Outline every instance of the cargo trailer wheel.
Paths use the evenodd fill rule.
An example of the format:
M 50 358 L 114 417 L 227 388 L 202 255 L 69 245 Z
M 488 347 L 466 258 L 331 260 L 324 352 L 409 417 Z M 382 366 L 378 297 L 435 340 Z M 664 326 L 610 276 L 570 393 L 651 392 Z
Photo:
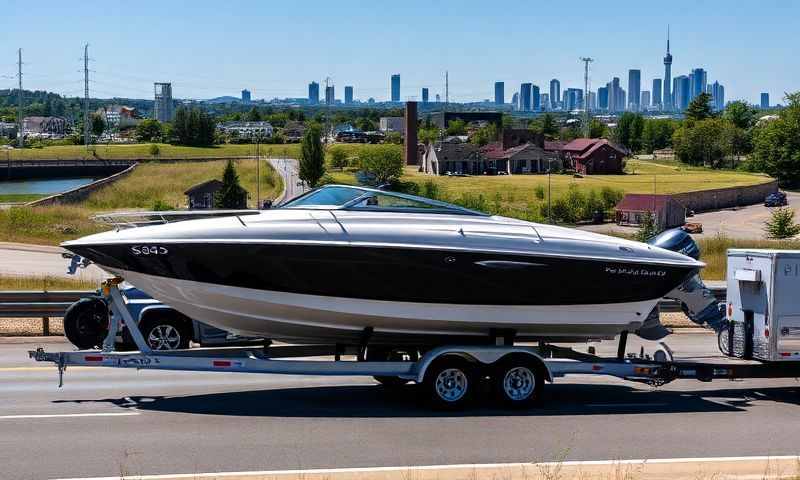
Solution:
M 392 349 L 387 347 L 373 346 L 367 348 L 366 357 L 366 361 L 405 361 L 414 362 L 418 360 L 419 356 L 417 350 L 413 348 Z M 383 386 L 390 388 L 395 388 L 407 384 L 409 380 L 394 376 L 373 376 L 374 379 Z
M 463 359 L 458 357 L 445 357 L 436 361 L 428 367 L 424 377 L 423 385 L 434 407 L 442 409 L 453 410 L 462 408 L 469 403 L 476 386 L 476 379 L 471 365 Z
M 64 314 L 63 322 L 65 335 L 71 343 L 81 350 L 100 348 L 108 332 L 108 325 L 109 319 L 108 308 L 105 302 L 99 298 L 93 297 L 87 297 L 79 300 L 71 305 Z
M 168 316 L 152 316 L 143 320 L 139 325 L 140 330 L 145 341 L 152 350 L 165 350 L 188 349 L 190 345 L 191 335 L 187 327 L 186 323 L 179 319 Z
M 493 377 L 496 395 L 499 401 L 506 406 L 516 408 L 530 407 L 539 399 L 544 386 L 544 377 L 541 369 L 535 360 L 522 357 L 513 357 L 507 360 L 502 360 L 496 367 Z

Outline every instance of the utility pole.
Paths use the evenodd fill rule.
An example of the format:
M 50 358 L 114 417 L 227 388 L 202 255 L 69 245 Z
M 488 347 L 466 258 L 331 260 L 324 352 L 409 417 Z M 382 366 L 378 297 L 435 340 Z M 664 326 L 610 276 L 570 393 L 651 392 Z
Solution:
M 89 83 L 88 72 L 89 74 L 88 65 L 88 42 L 84 48 L 84 84 L 85 88 L 84 95 L 84 138 L 85 146 L 88 151 L 90 140 L 90 133 L 89 110 Z
M 584 63 L 585 67 L 584 76 L 585 85 L 583 99 L 584 104 L 585 132 L 585 137 L 589 139 L 590 133 L 589 116 L 589 78 L 588 74 L 589 68 L 589 64 L 595 60 L 589 57 L 581 57 L 580 60 Z
M 447 107 L 449 103 L 449 73 L 450 72 L 446 71 L 445 76 L 445 112 L 447 109 Z
M 20 47 L 18 50 L 18 108 L 17 117 L 18 117 L 17 148 L 23 148 L 24 146 L 23 104 L 22 61 L 22 51 Z
M 259 133 L 256 137 L 256 172 L 257 194 L 257 204 L 256 209 L 259 210 L 261 209 L 260 196 L 260 146 L 261 136 Z

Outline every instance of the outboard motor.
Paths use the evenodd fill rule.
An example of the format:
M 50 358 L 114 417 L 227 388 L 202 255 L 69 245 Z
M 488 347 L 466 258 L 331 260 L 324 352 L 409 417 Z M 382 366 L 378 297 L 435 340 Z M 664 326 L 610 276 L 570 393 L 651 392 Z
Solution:
M 719 303 L 713 293 L 706 287 L 698 273 L 687 280 L 681 285 L 666 295 L 666 298 L 676 299 L 681 303 L 682 309 L 689 319 L 700 325 L 707 325 L 718 332 L 725 326 L 725 319 L 724 304 Z M 691 236 L 681 228 L 667 230 L 647 241 L 648 244 L 687 255 L 697 260 L 700 258 L 700 250 L 697 244 Z

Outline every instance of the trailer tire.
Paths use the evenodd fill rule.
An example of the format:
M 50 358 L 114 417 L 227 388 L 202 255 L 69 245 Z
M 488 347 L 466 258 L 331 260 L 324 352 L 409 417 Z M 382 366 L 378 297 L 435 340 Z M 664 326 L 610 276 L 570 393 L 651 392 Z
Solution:
M 100 348 L 108 332 L 109 313 L 107 304 L 102 299 L 95 297 L 87 297 L 79 300 L 71 305 L 66 311 L 63 318 L 63 325 L 65 336 L 73 345 L 82 350 Z
M 152 350 L 156 350 L 165 351 L 189 348 L 191 339 L 191 325 L 176 315 L 157 315 L 153 314 L 145 317 L 139 325 L 139 329 L 145 341 Z
M 423 386 L 433 407 L 442 410 L 460 410 L 470 403 L 476 390 L 478 378 L 475 374 L 475 369 L 472 364 L 463 358 L 453 355 L 448 355 L 434 361 L 427 369 L 423 381 Z
M 539 401 L 545 384 L 544 366 L 537 359 L 526 356 L 515 355 L 501 360 L 495 364 L 492 376 L 493 380 L 495 396 L 503 406 L 514 408 L 524 408 L 531 407 Z
M 415 348 L 405 349 L 393 349 L 389 347 L 372 346 L 372 347 L 367 346 L 366 361 L 406 361 L 416 362 L 419 358 L 419 354 Z M 373 376 L 374 379 L 383 386 L 389 388 L 397 388 L 406 385 L 410 380 L 394 376 Z

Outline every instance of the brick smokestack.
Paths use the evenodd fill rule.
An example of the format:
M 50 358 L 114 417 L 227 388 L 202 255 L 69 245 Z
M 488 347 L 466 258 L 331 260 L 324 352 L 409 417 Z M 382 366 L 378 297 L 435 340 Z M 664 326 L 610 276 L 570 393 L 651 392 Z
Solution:
M 407 101 L 405 105 L 405 113 L 404 122 L 405 132 L 404 149 L 405 165 L 418 165 L 418 113 L 416 101 Z

